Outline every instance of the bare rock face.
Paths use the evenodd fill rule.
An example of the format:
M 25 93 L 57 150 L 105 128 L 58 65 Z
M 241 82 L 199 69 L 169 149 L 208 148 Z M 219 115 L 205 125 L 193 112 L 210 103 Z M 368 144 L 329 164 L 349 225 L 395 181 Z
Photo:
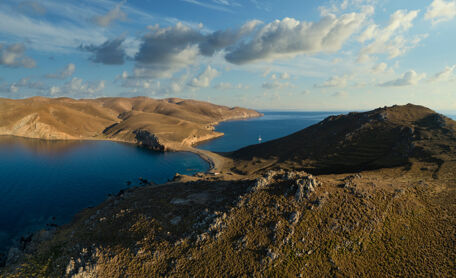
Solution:
M 305 178 L 296 180 L 296 184 L 297 188 L 295 196 L 297 202 L 303 201 L 305 199 L 307 199 L 309 194 L 315 191 L 316 187 L 320 184 L 319 183 L 312 175 L 310 175 L 306 177 Z
M 166 149 L 164 145 L 160 143 L 159 139 L 153 134 L 152 135 L 149 131 L 143 130 L 136 130 L 135 132 L 134 130 L 135 137 L 139 145 L 147 147 L 152 149 L 156 151 L 165 151 Z

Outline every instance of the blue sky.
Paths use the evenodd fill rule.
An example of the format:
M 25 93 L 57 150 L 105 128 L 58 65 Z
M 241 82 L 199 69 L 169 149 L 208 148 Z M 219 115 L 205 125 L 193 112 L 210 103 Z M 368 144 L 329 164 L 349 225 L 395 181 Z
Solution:
M 232 106 L 242 106 L 261 109 L 330 110 L 364 110 L 386 105 L 412 103 L 421 104 L 442 111 L 456 111 L 456 51 L 456 0 L 401 1 L 353 0 L 308 1 L 298 0 L 206 0 L 126 1 L 94 0 L 69 1 L 55 0 L 29 1 L 5 0 L 0 3 L 0 97 L 17 98 L 36 96 L 86 98 L 109 96 L 135 96 L 142 95 L 157 98 L 173 97 L 192 98 Z

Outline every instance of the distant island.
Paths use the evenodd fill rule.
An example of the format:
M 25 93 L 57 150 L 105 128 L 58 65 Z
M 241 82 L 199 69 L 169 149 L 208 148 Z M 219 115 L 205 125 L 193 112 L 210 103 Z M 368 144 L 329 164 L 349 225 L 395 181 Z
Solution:
M 21 250 L 11 248 L 2 274 L 6 277 L 189 277 L 332 277 L 455 276 L 456 242 L 455 238 L 456 216 L 455 198 L 456 178 L 456 122 L 425 107 L 410 104 L 401 106 L 383 107 L 369 112 L 332 116 L 312 126 L 282 138 L 246 147 L 236 151 L 217 155 L 223 163 L 213 166 L 212 172 L 192 176 L 176 175 L 173 181 L 162 185 L 151 184 L 123 190 L 96 207 L 84 210 L 69 224 L 52 231 L 42 231 L 23 241 Z M 100 133 L 93 133 L 94 137 L 136 138 L 133 132 L 144 125 L 133 122 L 147 117 L 130 105 L 134 100 L 105 100 L 89 100 L 90 115 L 97 118 L 105 104 L 123 120 L 109 126 L 113 118 L 104 117 L 108 127 Z M 249 110 L 233 109 L 232 118 L 260 115 Z M 182 105 L 205 116 L 208 112 L 195 109 L 202 104 L 185 100 Z M 49 108 L 33 108 L 41 115 L 58 115 L 60 110 Z M 229 117 L 209 116 L 202 125 L 207 124 L 208 135 L 212 123 Z M 178 105 L 180 101 L 164 100 L 157 103 Z M 131 119 L 119 112 L 124 110 L 133 115 Z M 219 107 L 219 116 L 229 108 Z M 79 103 L 71 100 L 56 100 L 62 102 Z M 205 103 L 203 107 L 216 107 Z M 81 110 L 85 116 L 88 110 Z

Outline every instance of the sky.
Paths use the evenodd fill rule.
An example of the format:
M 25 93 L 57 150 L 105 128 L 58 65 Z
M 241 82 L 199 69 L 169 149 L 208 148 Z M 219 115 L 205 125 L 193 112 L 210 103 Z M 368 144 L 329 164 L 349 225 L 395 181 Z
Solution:
M 410 103 L 424 105 L 439 111 L 456 111 L 456 0 L 331 0 L 327 1 L 307 0 L 86 0 L 75 1 L 55 0 L 31 1 L 1 0 L 0 5 L 0 97 L 18 99 L 36 96 L 82 98 L 147 96 L 154 98 L 178 97 L 195 99 L 231 106 L 240 106 L 259 109 L 318 111 L 340 110 L 366 110 L 377 107 Z

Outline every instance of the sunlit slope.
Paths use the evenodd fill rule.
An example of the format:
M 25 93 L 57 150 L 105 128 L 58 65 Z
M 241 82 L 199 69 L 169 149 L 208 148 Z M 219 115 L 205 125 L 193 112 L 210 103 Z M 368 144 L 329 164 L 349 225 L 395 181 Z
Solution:
M 10 135 L 34 138 L 49 139 L 107 139 L 146 144 L 151 143 L 152 147 L 162 149 L 178 145 L 189 145 L 222 135 L 213 131 L 213 125 L 220 121 L 261 116 L 261 114 L 255 111 L 241 108 L 231 108 L 193 100 L 173 99 L 166 99 L 160 100 L 143 97 L 129 98 L 107 98 L 80 100 L 65 98 L 54 99 L 38 97 L 21 100 L 0 99 L 0 135 Z

